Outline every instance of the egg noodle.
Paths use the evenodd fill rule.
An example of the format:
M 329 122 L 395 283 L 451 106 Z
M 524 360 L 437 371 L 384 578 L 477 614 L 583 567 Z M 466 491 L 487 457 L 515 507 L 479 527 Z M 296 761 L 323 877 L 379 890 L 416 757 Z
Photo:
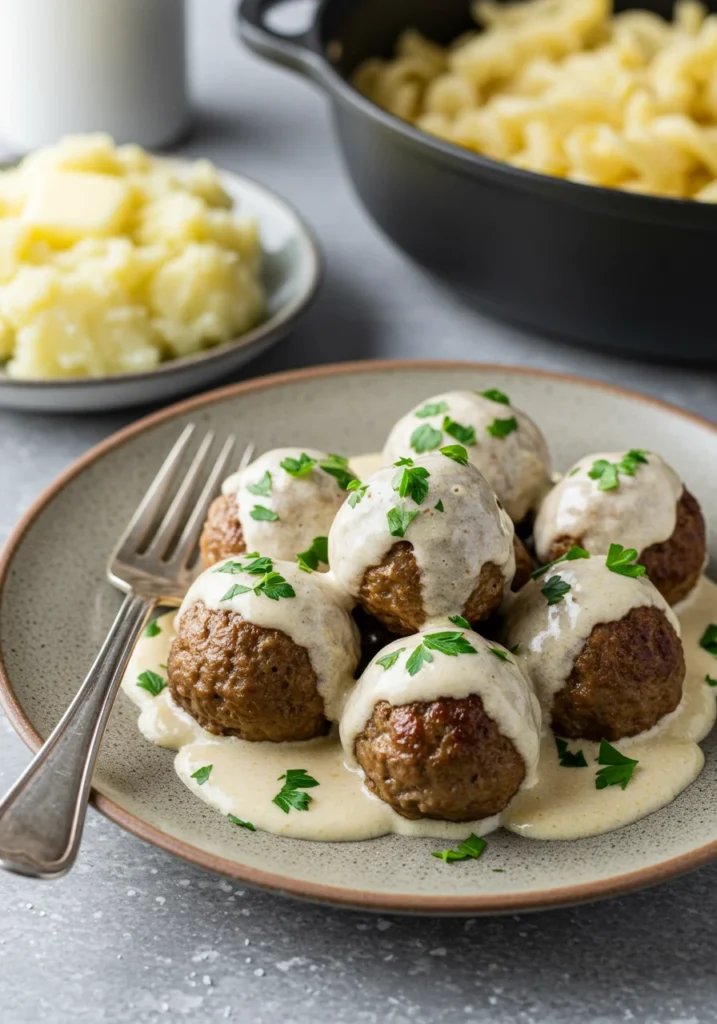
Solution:
M 445 48 L 425 39 L 414 28 L 404 31 L 398 41 L 394 60 L 368 59 L 356 69 L 354 86 L 378 105 L 440 138 L 514 166 L 583 183 L 657 195 L 717 202 L 717 17 L 695 0 L 677 2 L 672 23 L 649 11 L 629 10 L 613 16 L 611 0 L 529 0 L 515 4 L 480 0 L 471 10 L 482 31 L 465 34 Z

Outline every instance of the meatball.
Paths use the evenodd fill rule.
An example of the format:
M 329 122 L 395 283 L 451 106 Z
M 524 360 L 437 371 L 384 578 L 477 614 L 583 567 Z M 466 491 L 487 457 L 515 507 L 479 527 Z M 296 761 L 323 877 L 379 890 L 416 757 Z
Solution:
M 519 788 L 525 777 L 525 765 L 513 743 L 500 733 L 498 726 L 485 712 L 481 698 L 475 694 L 461 699 L 439 699 L 429 702 L 415 702 L 395 707 L 384 701 L 377 704 L 364 730 L 356 739 L 355 755 L 365 774 L 366 786 L 402 816 L 411 819 L 426 817 L 458 821 L 469 821 L 489 817 L 502 811 Z
M 385 463 L 391 463 L 403 456 L 412 456 L 452 444 L 456 439 L 465 446 L 469 459 L 482 473 L 515 523 L 520 523 L 535 509 L 550 486 L 550 458 L 546 442 L 541 432 L 530 418 L 510 404 L 508 396 L 495 389 L 488 389 L 482 392 L 453 391 L 426 399 L 398 421 L 391 430 L 383 451 Z
M 481 473 L 467 461 L 455 461 L 453 449 L 448 455 L 438 452 L 414 460 L 403 460 L 372 475 L 339 510 L 329 535 L 329 557 L 335 577 L 368 614 L 380 620 L 391 631 L 405 636 L 415 632 L 431 617 L 461 614 L 472 623 L 485 619 L 499 607 L 515 575 L 514 527 Z
M 203 564 L 205 568 L 223 558 L 250 550 L 284 560 L 292 560 L 311 549 L 316 540 L 325 541 L 333 518 L 346 497 L 346 490 L 353 477 L 346 458 L 312 449 L 284 448 L 270 451 L 225 481 L 222 488 L 223 494 L 210 508 L 200 543 Z M 327 569 L 327 564 L 318 564 L 316 568 Z
M 317 690 L 317 678 L 307 651 L 280 630 L 264 628 L 246 621 L 234 612 L 209 610 L 199 601 L 182 616 L 180 632 L 172 645 L 168 663 L 168 686 L 173 699 L 210 733 L 231 735 L 250 741 L 304 740 L 323 734 L 328 728 L 323 701 Z
M 646 576 L 630 577 L 609 570 L 604 555 L 558 563 L 544 576 L 527 584 L 516 596 L 507 613 L 502 642 L 517 652 L 517 661 L 534 686 L 544 712 L 558 735 L 570 738 L 618 740 L 650 729 L 677 707 L 681 699 L 685 665 L 678 620 L 664 599 Z
M 655 453 L 639 452 L 645 462 L 629 462 L 630 453 L 589 456 L 579 462 L 548 495 L 537 517 L 535 530 L 536 550 L 541 561 L 548 562 L 560 557 L 575 543 L 593 553 L 605 554 L 613 541 L 636 549 L 649 577 L 668 602 L 673 605 L 686 597 L 699 580 L 706 560 L 706 529 L 700 506 L 692 494 L 684 488 L 673 470 Z M 601 491 L 596 480 L 588 475 L 601 460 L 619 467 L 627 457 L 632 474 L 617 471 L 617 486 Z
M 167 668 L 169 692 L 173 700 L 209 732 L 254 741 L 299 741 L 325 733 L 329 721 L 337 720 L 353 682 L 360 655 L 359 635 L 349 612 L 349 601 L 326 575 L 302 571 L 298 565 L 251 555 L 241 559 L 228 559 L 203 572 L 191 586 L 178 615 L 178 633 L 171 646 Z
M 679 636 L 658 607 L 636 607 L 617 622 L 601 623 L 595 626 L 575 661 L 565 685 L 556 695 L 552 710 L 552 725 L 556 733 L 566 738 L 581 737 L 596 741 L 604 738 L 610 741 L 632 736 L 651 728 L 664 716 L 675 710 L 681 699 L 685 668 L 684 654 Z
M 243 532 L 238 516 L 238 508 L 235 496 L 230 494 L 217 497 L 210 506 L 200 539 L 200 551 L 203 568 L 207 568 L 226 558 L 244 553 L 246 549 Z

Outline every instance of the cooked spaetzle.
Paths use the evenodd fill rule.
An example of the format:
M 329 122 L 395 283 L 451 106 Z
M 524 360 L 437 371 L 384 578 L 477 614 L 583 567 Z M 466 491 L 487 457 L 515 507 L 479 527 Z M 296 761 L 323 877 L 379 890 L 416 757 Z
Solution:
M 445 49 L 408 28 L 398 39 L 395 59 L 367 59 L 355 70 L 354 86 L 380 106 L 435 136 L 515 166 L 588 184 L 613 187 L 641 193 L 717 202 L 717 17 L 696 0 L 678 0 L 672 23 L 646 10 L 629 10 L 613 16 L 611 0 L 532 0 L 505 4 L 482 0 L 473 6 L 473 15 L 483 30 L 466 34 Z

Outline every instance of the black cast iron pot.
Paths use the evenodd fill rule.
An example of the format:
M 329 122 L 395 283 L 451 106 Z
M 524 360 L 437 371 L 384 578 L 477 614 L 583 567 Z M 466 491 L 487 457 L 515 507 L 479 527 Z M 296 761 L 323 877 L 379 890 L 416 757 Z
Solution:
M 407 253 L 478 306 L 497 315 L 570 340 L 659 359 L 717 362 L 717 292 L 716 281 L 717 205 L 652 197 L 583 185 L 518 169 L 445 143 L 388 114 L 363 97 L 347 81 L 355 67 L 367 56 L 389 56 L 401 29 L 413 25 L 430 38 L 446 44 L 471 26 L 468 0 L 321 0 L 309 31 L 288 38 L 267 27 L 267 16 L 282 0 L 243 0 L 238 10 L 241 39 L 255 52 L 308 76 L 328 93 L 346 166 L 362 202 L 381 229 Z M 617 1 L 616 7 L 645 6 L 669 18 L 673 0 L 632 4 Z

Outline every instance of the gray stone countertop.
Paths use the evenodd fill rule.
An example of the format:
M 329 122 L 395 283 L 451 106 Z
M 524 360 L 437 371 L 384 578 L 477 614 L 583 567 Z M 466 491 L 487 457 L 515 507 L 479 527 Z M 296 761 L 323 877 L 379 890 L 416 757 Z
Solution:
M 611 1024 L 624 1021 L 694 1024 L 717 1020 L 717 864 L 652 890 L 602 904 L 523 916 L 462 920 L 371 916 L 300 903 L 243 887 L 189 866 L 144 843 L 90 811 L 81 858 L 71 876 L 54 884 L 0 876 L 0 1022 L 14 1024 L 184 1021 L 208 1024 L 225 1020 L 306 1024 L 314 1021 L 437 1024 L 471 1021 Z M 316 230 L 328 259 L 327 277 L 320 300 L 299 332 L 247 369 L 251 375 L 304 364 L 369 357 L 443 357 L 499 361 L 581 373 L 646 391 L 715 419 L 717 376 L 709 372 L 649 366 L 572 349 L 490 321 L 460 306 L 391 248 L 362 213 L 346 181 L 331 139 L 326 105 L 309 85 L 242 52 L 232 37 L 230 0 L 195 0 L 190 8 L 192 74 L 198 113 L 195 132 L 182 149 L 258 178 L 294 202 Z M 140 413 L 62 418 L 0 413 L 0 537 L 4 537 L 33 498 L 78 455 Z M 0 788 L 5 789 L 28 761 L 28 753 L 5 720 L 0 719 Z

